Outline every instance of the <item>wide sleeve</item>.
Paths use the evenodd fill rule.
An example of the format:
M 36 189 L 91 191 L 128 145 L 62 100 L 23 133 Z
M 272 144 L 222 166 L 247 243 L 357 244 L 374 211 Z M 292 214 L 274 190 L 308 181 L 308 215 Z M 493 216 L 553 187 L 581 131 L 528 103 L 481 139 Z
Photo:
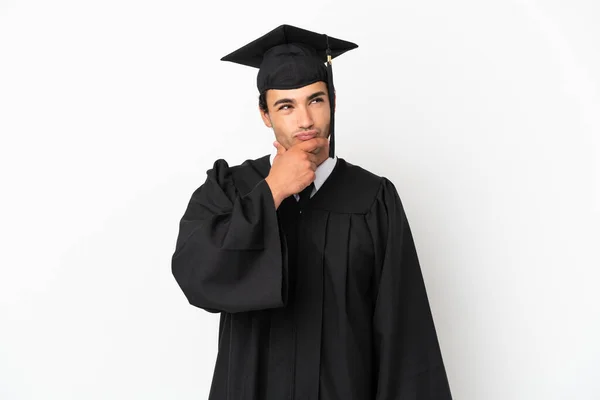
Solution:
M 377 294 L 372 322 L 374 340 L 376 392 L 375 400 L 451 400 L 451 395 L 421 270 L 411 232 L 401 201 L 393 184 L 384 177 L 379 193 L 367 217 L 374 243 L 378 249 L 376 259 L 380 268 L 376 273 Z
M 208 170 L 206 181 L 194 193 L 180 222 L 176 248 L 172 258 L 172 273 L 190 303 L 211 312 L 225 312 L 232 313 L 282 307 L 287 303 L 287 264 L 283 256 L 284 244 L 281 240 L 277 214 L 271 190 L 264 179 L 259 181 L 250 192 L 242 196 L 234 185 L 230 168 L 224 160 L 217 160 L 212 169 Z

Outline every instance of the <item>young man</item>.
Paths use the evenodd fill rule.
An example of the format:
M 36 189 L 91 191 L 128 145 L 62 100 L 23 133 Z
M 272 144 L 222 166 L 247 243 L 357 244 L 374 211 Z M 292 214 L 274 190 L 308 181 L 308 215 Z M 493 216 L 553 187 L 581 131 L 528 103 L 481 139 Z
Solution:
M 230 167 L 223 158 L 216 161 L 205 182 L 194 192 L 180 224 L 180 230 L 172 263 L 173 274 L 190 303 L 207 311 L 220 313 L 219 348 L 209 399 L 218 400 L 393 400 L 452 399 L 411 231 L 395 186 L 388 179 L 375 175 L 334 155 L 333 114 L 336 105 L 330 60 L 357 45 L 287 25 L 283 25 L 222 59 L 259 68 L 258 79 L 260 114 L 266 126 L 273 129 L 276 140 L 273 154 Z

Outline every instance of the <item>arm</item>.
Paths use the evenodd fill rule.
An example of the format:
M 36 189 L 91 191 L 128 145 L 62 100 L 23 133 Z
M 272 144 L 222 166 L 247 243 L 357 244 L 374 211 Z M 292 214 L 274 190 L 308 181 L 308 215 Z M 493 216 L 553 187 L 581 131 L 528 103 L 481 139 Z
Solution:
M 381 267 L 377 297 L 373 317 L 373 325 L 377 400 L 451 400 L 451 395 L 433 320 L 417 255 L 410 228 L 399 197 L 392 183 L 385 179 L 381 191 L 370 217 L 375 243 L 380 243 L 382 247 L 379 258 Z
M 172 273 L 190 303 L 211 312 L 239 312 L 284 307 L 287 301 L 287 266 L 283 255 L 284 248 L 280 238 L 278 221 L 273 196 L 266 181 L 262 179 L 246 196 L 240 196 L 233 183 L 229 167 L 224 160 L 218 160 L 208 172 L 206 182 L 195 191 L 181 220 L 176 248 L 172 258 Z

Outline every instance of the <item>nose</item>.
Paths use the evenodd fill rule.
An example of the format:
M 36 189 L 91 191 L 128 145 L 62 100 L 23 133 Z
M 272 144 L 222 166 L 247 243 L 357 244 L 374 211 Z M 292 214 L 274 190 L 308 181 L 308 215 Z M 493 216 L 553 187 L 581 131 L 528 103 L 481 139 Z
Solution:
M 310 129 L 313 127 L 314 123 L 312 116 L 308 108 L 306 107 L 298 107 L 297 110 L 298 126 L 302 129 Z

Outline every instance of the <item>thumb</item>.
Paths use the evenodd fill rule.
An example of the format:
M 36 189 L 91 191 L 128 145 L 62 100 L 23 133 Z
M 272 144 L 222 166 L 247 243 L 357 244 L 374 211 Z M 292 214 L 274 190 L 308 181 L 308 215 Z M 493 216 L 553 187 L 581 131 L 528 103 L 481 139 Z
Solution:
M 280 155 L 286 152 L 287 151 L 284 146 L 279 143 L 280 142 L 275 141 L 273 144 L 277 149 L 277 155 Z

